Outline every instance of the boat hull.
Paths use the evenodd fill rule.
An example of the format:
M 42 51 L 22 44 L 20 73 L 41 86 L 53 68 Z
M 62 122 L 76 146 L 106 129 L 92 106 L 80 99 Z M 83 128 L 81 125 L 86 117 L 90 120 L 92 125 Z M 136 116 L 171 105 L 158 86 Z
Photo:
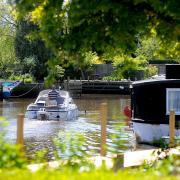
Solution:
M 71 109 L 66 111 L 39 111 L 27 110 L 26 115 L 27 118 L 29 119 L 46 120 L 72 120 L 77 119 L 78 115 L 78 110 L 76 107 L 75 109 Z
M 3 98 L 6 99 L 10 98 L 11 94 L 10 91 L 3 91 Z
M 136 139 L 138 143 L 151 143 L 151 144 L 161 139 L 166 136 L 169 136 L 169 124 L 153 124 L 138 122 L 134 122 L 133 120 L 133 128 L 136 138 Z M 175 128 L 175 136 L 180 136 L 180 129 Z

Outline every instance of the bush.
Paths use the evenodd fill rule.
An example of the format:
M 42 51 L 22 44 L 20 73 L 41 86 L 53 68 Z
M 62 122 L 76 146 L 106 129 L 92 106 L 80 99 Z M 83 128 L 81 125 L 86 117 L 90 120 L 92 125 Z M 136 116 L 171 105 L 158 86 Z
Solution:
M 114 80 L 129 79 L 133 80 L 138 79 L 142 79 L 145 77 L 139 77 L 140 71 L 142 75 L 143 73 L 144 75 L 143 71 L 144 72 L 146 68 L 145 67 L 147 66 L 147 62 L 144 57 L 140 57 L 140 56 L 135 58 L 129 57 L 118 57 L 116 61 L 115 62 L 116 69 L 112 72 L 111 76 L 105 77 L 102 79 L 107 80 Z
M 146 68 L 145 72 L 145 76 L 146 78 L 151 77 L 157 74 L 158 72 L 158 70 L 156 66 L 150 65 Z
M 1 129 L 0 136 L 0 168 L 20 168 L 25 167 L 26 163 L 26 160 L 24 155 L 21 150 L 21 147 L 17 145 L 9 144 L 8 144 L 4 138 L 5 134 L 4 127 L 5 125 L 6 127 L 5 120 L 1 118 L 0 121 L 0 131 Z
M 24 156 L 22 152 L 21 151 L 21 147 L 16 145 L 8 144 L 3 141 L 1 141 L 0 144 L 1 149 L 0 154 L 0 168 L 21 168 L 25 167 L 26 161 Z
M 14 75 L 14 74 L 10 76 L 9 79 L 12 80 L 20 80 L 26 83 L 32 83 L 33 82 L 33 78 L 32 75 L 28 74 L 20 75 Z
M 157 179 L 169 180 L 173 180 L 179 179 L 179 177 L 174 175 L 166 175 L 155 173 L 155 171 L 151 171 L 149 170 L 145 171 L 141 169 L 136 169 L 138 168 L 131 169 L 119 170 L 119 171 L 115 173 L 114 171 L 105 169 L 103 168 L 97 169 L 89 172 L 85 171 L 78 171 L 67 168 L 62 171 L 58 169 L 53 170 L 43 169 L 34 173 L 27 170 L 12 170 L 10 171 L 6 170 L 0 171 L 0 175 L 1 179 L 11 179 L 22 180 L 26 179 L 41 180 L 54 180 L 58 179 L 69 180 L 71 179 L 76 180 L 90 180 L 88 179 L 99 180 L 103 179 L 106 180 L 116 179 L 137 180 L 149 180 L 153 179 L 159 180 Z
M 90 154 L 87 151 L 87 149 L 86 140 L 84 136 L 78 133 L 73 132 L 69 133 L 64 133 L 60 132 L 57 138 L 55 138 L 54 142 L 56 146 L 56 150 L 55 154 L 57 159 L 63 160 L 66 163 L 63 165 L 75 168 L 79 168 L 82 166 L 85 168 L 93 168 L 92 164 L 88 161 L 88 158 Z

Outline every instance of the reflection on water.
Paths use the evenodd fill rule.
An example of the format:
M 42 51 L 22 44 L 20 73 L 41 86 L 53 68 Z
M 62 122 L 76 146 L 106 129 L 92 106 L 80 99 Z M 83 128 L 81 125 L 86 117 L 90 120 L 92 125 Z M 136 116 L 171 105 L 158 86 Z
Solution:
M 134 138 L 132 132 L 127 128 L 129 127 L 124 125 L 126 131 L 119 132 L 114 128 L 115 124 L 124 122 L 123 109 L 126 105 L 130 105 L 130 101 L 129 96 L 111 95 L 84 95 L 82 98 L 74 100 L 78 107 L 80 112 L 80 115 L 78 119 L 73 121 L 41 121 L 31 120 L 25 119 L 25 129 L 24 131 L 25 143 L 28 155 L 33 156 L 37 150 L 47 148 L 49 152 L 49 157 L 53 158 L 52 151 L 53 153 L 53 146 L 52 142 L 53 138 L 57 136 L 59 131 L 68 132 L 78 132 L 85 135 L 87 139 L 88 148 L 95 151 L 95 153 L 99 153 L 100 139 L 100 119 L 99 121 L 100 105 L 102 103 L 107 103 L 108 111 L 108 121 L 107 128 L 108 136 L 107 143 L 110 149 L 116 148 L 111 140 L 109 135 L 121 133 L 121 137 L 124 141 L 124 145 L 122 149 L 118 149 L 119 152 L 126 150 L 132 149 L 134 142 Z M 12 100 L 0 102 L 0 115 L 5 117 L 9 121 L 9 125 L 7 129 L 7 136 L 8 141 L 15 142 L 16 138 L 16 118 L 18 113 L 25 113 L 26 108 L 28 104 L 34 101 L 34 99 L 12 99 Z

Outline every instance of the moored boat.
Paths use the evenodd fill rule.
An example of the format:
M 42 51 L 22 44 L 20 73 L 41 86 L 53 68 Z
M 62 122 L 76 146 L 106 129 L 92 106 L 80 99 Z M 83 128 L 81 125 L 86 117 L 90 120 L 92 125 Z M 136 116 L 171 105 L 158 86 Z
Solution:
M 69 92 L 61 90 L 53 89 L 47 89 L 49 90 L 44 90 L 40 92 L 35 102 L 28 105 L 26 112 L 26 117 L 29 119 L 48 120 L 72 120 L 77 118 L 78 116 L 78 109 L 72 98 L 70 97 Z
M 2 82 L 3 90 L 3 98 L 6 99 L 10 98 L 11 97 L 11 93 L 13 89 L 22 83 L 23 82 L 18 80 L 16 81 L 8 81 Z
M 176 76 L 176 72 L 180 71 L 180 65 L 174 66 L 169 66 L 166 67 L 168 72 L 166 75 L 166 79 L 162 78 L 163 79 L 148 79 L 150 80 L 137 81 L 132 84 L 133 87 L 132 92 L 132 119 L 133 127 L 136 137 L 137 141 L 141 143 L 152 143 L 159 140 L 164 137 L 169 135 L 169 119 L 170 111 L 172 110 L 176 113 L 175 120 L 175 136 L 180 137 L 180 78 Z M 171 69 L 174 74 L 173 76 L 171 73 Z

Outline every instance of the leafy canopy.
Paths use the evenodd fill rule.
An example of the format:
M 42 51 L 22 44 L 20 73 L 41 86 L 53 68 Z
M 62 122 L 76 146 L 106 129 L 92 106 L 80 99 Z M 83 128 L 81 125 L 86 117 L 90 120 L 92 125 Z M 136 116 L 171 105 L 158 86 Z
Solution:
M 148 64 L 143 62 L 152 58 L 179 58 L 179 50 L 180 46 L 179 42 L 180 36 L 180 1 L 172 0 L 100 0 L 83 0 L 14 0 L 15 2 L 19 18 L 24 17 L 35 24 L 39 27 L 38 35 L 44 40 L 55 56 L 56 61 L 51 60 L 50 64 L 52 69 L 57 65 L 64 65 L 69 63 L 74 64 L 74 68 L 80 70 L 83 78 L 83 69 L 88 69 L 91 65 L 93 61 L 99 61 L 100 59 L 113 60 L 117 66 L 122 65 L 115 73 L 115 77 L 123 78 L 124 74 L 129 75 L 129 70 L 136 70 L 147 65 Z M 52 73 L 50 73 L 49 79 L 53 81 Z M 118 71 L 124 67 L 124 73 Z M 124 57 L 121 63 L 119 56 Z M 124 58 L 125 54 L 128 58 Z M 115 62 L 117 58 L 119 62 Z M 52 72 L 57 70 L 53 69 Z M 90 58 L 94 60 L 89 60 Z
M 171 39 L 172 40 L 177 41 L 180 36 L 180 2 L 175 0 L 158 1 L 156 0 L 123 0 L 119 1 L 115 0 L 105 0 L 99 1 L 95 0 L 87 1 L 75 0 L 71 1 L 57 0 L 16 0 L 19 15 L 27 15 L 33 22 L 38 24 L 41 30 L 40 35 L 46 40 L 47 44 L 56 50 L 56 51 L 63 50 L 71 52 L 79 51 L 80 49 L 85 48 L 88 50 L 98 51 L 100 53 L 111 48 L 120 48 L 124 50 L 130 50 L 136 47 L 136 34 L 151 34 L 153 29 L 157 35 L 163 41 Z

